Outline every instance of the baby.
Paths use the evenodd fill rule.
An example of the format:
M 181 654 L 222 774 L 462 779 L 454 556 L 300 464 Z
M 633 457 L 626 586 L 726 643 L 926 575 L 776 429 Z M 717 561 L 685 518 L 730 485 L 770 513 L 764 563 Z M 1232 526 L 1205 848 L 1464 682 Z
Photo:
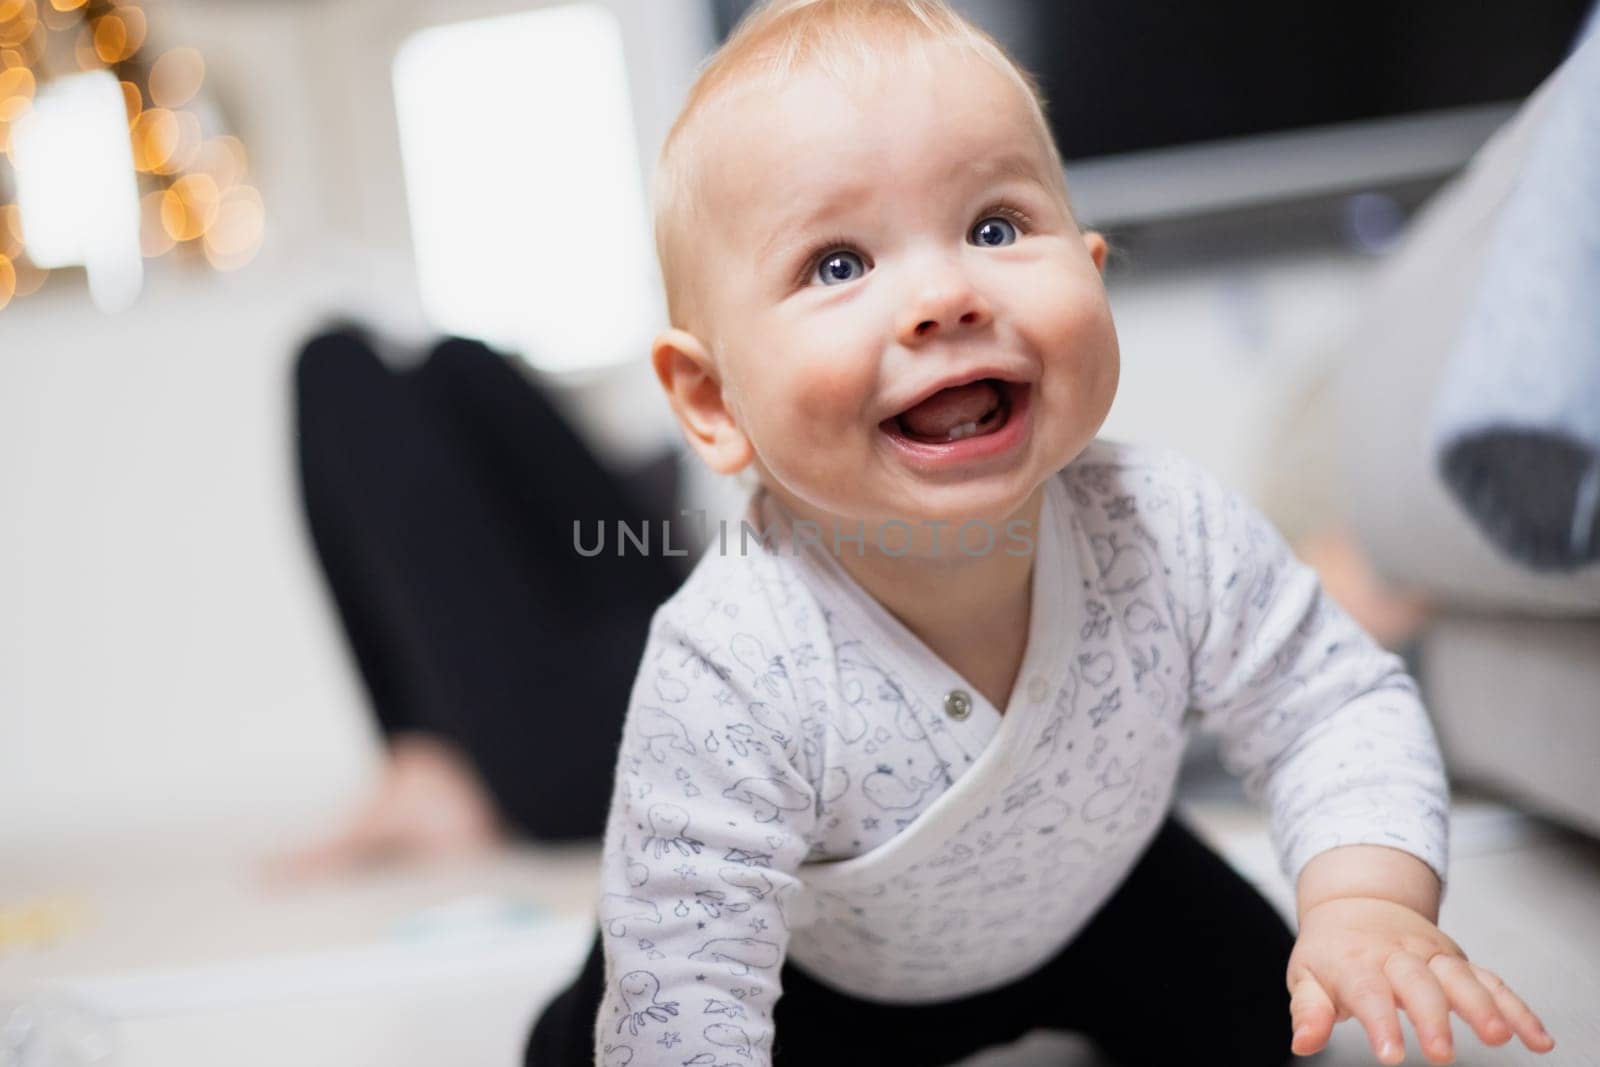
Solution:
M 1554 1047 L 1530 1009 L 1435 926 L 1446 865 L 1448 790 L 1430 724 L 1402 667 L 1320 593 L 1315 577 L 1251 507 L 1173 452 L 1096 439 L 1117 388 L 1120 352 L 1101 278 L 1106 242 L 1078 229 L 1036 89 L 996 43 L 937 0 L 779 0 L 750 16 L 703 71 L 661 154 L 656 193 L 657 236 L 672 325 L 653 345 L 653 365 L 690 444 L 714 471 L 758 478 L 742 527 L 720 532 L 686 583 L 655 615 L 624 728 L 604 849 L 599 938 L 581 976 L 544 1014 L 528 1050 L 535 1065 L 942 1064 L 1041 1028 L 1081 1032 L 1119 1064 L 1278 1064 L 1324 1047 L 1336 1020 L 1358 1017 L 1381 1063 L 1404 1058 L 1397 1006 L 1406 1009 L 1429 1061 L 1450 1060 L 1452 1008 L 1488 1043 Z M 1226 764 L 1269 809 L 1277 857 L 1297 892 L 1298 938 L 1259 894 L 1169 813 L 1190 727 L 1217 735 Z

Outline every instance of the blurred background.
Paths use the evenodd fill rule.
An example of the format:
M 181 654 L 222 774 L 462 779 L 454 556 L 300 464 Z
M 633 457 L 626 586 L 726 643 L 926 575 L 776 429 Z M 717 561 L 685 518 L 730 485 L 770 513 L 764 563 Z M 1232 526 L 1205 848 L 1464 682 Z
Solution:
M 563 557 L 572 515 L 737 515 L 739 493 L 687 456 L 645 358 L 664 314 L 645 205 L 649 168 L 700 62 L 749 5 L 735 0 L 461 0 L 446 7 L 395 0 L 0 0 L 0 1012 L 32 1012 L 5 1037 L 48 1063 L 260 1062 L 518 1062 L 528 1020 L 580 959 L 591 921 L 597 815 L 554 813 L 534 778 L 604 780 L 621 707 L 591 712 L 552 675 L 618 632 L 625 651 L 687 562 L 596 577 Z M 1574 50 L 1589 2 L 1294 5 L 958 2 L 1040 76 L 1080 219 L 1112 239 L 1108 286 L 1123 348 L 1123 383 L 1103 436 L 1176 446 L 1262 506 L 1335 597 L 1419 676 L 1459 794 L 1445 929 L 1524 991 L 1561 1044 L 1547 1062 L 1600 1063 L 1600 845 L 1600 571 L 1595 566 L 1600 400 L 1592 370 L 1543 379 L 1537 403 L 1496 407 L 1517 391 L 1468 377 L 1460 335 L 1507 244 L 1502 217 L 1536 196 L 1517 182 L 1566 142 L 1540 131 L 1564 101 L 1533 95 Z M 1182 794 L 1200 826 L 1283 907 L 1292 907 L 1256 813 L 1199 738 Z M 1481 462 L 1451 481 L 1450 431 L 1504 417 L 1521 430 L 1510 495 L 1492 496 Z M 542 724 L 589 722 L 599 755 L 562 768 Z M 1530 484 L 1557 502 L 1526 528 L 1512 514 Z M 1010 1051 L 1008 1062 L 1063 1062 L 1055 1045 Z M 549 606 L 543 614 L 494 601 L 493 587 Z M 625 655 L 595 671 L 632 682 Z M 1360 1038 L 1327 1054 L 1363 1062 Z

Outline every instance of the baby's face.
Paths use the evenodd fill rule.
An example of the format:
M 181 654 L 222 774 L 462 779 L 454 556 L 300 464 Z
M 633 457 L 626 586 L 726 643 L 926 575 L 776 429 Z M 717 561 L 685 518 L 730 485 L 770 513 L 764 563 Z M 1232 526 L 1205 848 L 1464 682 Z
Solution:
M 1038 486 L 1086 447 L 1108 413 L 1120 372 L 1117 342 L 1099 271 L 1104 243 L 1079 231 L 1051 175 L 1056 167 L 1019 88 L 984 61 L 949 47 L 936 52 L 930 68 L 891 59 L 880 76 L 849 86 L 818 72 L 803 72 L 774 94 L 749 94 L 708 116 L 710 226 L 693 256 L 704 313 L 703 336 L 724 382 L 724 397 L 751 446 L 763 481 L 797 514 L 819 520 L 926 521 L 1004 520 L 1019 513 Z

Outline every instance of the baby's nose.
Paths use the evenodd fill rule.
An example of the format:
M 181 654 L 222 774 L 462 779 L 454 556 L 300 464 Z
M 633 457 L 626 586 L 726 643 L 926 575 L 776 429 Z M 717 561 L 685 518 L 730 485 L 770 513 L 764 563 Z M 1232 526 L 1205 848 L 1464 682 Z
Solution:
M 983 327 L 992 321 L 992 312 L 987 303 L 977 291 L 967 284 L 946 285 L 926 291 L 906 308 L 897 331 L 903 344 L 914 345 L 955 329 Z

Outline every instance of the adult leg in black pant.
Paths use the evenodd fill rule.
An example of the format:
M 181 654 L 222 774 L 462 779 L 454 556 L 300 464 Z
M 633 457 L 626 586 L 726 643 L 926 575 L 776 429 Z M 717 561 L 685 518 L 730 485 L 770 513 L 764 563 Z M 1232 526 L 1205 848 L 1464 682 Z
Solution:
M 1227 1063 L 1232 1067 L 1276 1067 L 1291 1060 L 1286 967 L 1294 936 L 1269 903 L 1179 821 L 1169 817 L 1129 876 L 1077 937 L 1043 968 L 1003 988 L 938 1004 L 897 1005 L 865 1002 L 826 986 L 792 962 L 782 968 L 783 994 L 775 1008 L 774 1065 L 902 1065 L 918 1067 L 955 1063 L 983 1049 L 1006 1044 L 1037 1028 L 1083 1033 L 1122 1067 L 1192 1061 Z M 528 1047 L 529 1067 L 576 1067 L 594 1062 L 593 1029 L 603 990 L 603 959 L 599 940 L 577 981 L 545 1012 Z
M 526 833 L 544 839 L 599 836 L 609 798 L 616 745 L 651 615 L 681 581 L 674 559 L 658 553 L 581 557 L 573 547 L 573 521 L 640 524 L 642 509 L 590 452 L 546 397 L 503 357 L 472 341 L 446 340 L 415 371 L 396 373 L 383 364 L 361 332 L 345 329 L 314 338 L 301 353 L 295 381 L 299 456 L 308 525 L 375 710 L 387 733 L 420 730 L 451 741 L 471 759 L 505 819 Z

